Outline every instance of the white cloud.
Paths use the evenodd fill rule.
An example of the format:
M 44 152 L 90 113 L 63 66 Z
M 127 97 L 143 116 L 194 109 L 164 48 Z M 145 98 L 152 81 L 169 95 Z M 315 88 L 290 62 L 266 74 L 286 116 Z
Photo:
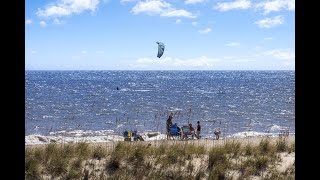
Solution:
M 286 61 L 284 63 L 283 61 L 283 66 L 290 66 L 294 65 L 294 62 L 290 62 Z
M 177 19 L 176 21 L 176 25 L 177 24 L 181 23 L 181 19 Z
M 44 27 L 47 26 L 46 22 L 44 21 L 40 21 L 39 25 L 40 23 L 40 26 Z
M 88 52 L 86 50 L 82 50 L 81 52 L 82 54 L 86 54 Z
M 193 26 L 197 26 L 198 24 L 198 22 L 195 22 L 195 21 L 191 23 Z
M 196 16 L 189 12 L 185 10 L 181 9 L 176 9 L 171 6 L 172 5 L 168 3 L 163 0 L 148 0 L 144 1 L 140 1 L 132 8 L 131 12 L 134 14 L 145 13 L 149 15 L 158 15 L 168 17 L 182 17 L 195 18 Z
M 264 47 L 258 45 L 256 46 L 255 46 L 254 50 L 256 51 L 260 51 L 264 49 Z
M 231 59 L 235 59 L 237 57 L 233 56 L 224 56 L 223 59 L 229 59 L 227 60 Z
M 206 34 L 210 32 L 211 32 L 211 28 L 207 28 L 205 29 L 197 31 L 201 34 Z
M 120 0 L 120 3 L 124 4 L 127 3 L 136 2 L 140 0 Z
M 217 6 L 216 4 L 215 9 L 219 10 L 220 11 L 227 11 L 235 9 L 247 9 L 251 7 L 251 3 L 250 0 L 236 0 L 232 2 L 217 3 Z
M 281 9 L 293 11 L 295 10 L 295 0 L 274 0 L 272 1 L 267 1 L 258 3 L 255 7 L 259 9 L 263 9 L 264 10 L 264 14 L 267 14 L 273 11 L 277 12 L 278 11 L 283 10 Z
M 291 60 L 295 58 L 295 53 L 290 50 L 291 49 L 276 49 L 272 50 L 269 50 L 263 53 L 263 55 L 271 56 L 278 59 L 289 60 Z
M 265 37 L 264 40 L 273 40 L 273 37 Z
M 142 12 L 149 14 L 147 15 L 159 14 L 163 12 L 166 8 L 171 8 L 171 5 L 168 3 L 162 0 L 149 0 L 142 2 L 143 1 L 138 2 L 132 9 L 132 12 L 135 14 L 144 13 Z
M 243 63 L 244 62 L 253 62 L 257 61 L 257 59 L 258 55 L 254 54 L 250 54 L 252 55 L 240 56 L 225 56 L 222 58 L 226 60 L 226 63 L 235 62 Z
M 186 0 L 185 3 L 186 4 L 194 4 L 203 3 L 207 0 Z
M 231 43 L 227 43 L 226 46 L 233 47 L 240 46 L 240 43 L 238 42 L 229 42 Z
M 234 60 L 231 62 L 242 63 L 255 62 L 256 62 L 256 59 L 249 59 L 245 58 L 241 59 L 243 58 L 239 58 Z
M 32 50 L 31 53 L 32 54 L 36 54 L 38 52 L 36 50 Z
M 39 8 L 37 12 L 36 11 L 37 16 L 42 17 L 59 17 L 66 16 L 74 14 L 79 14 L 85 11 L 89 11 L 94 12 L 96 9 L 99 3 L 99 0 L 61 0 L 52 5 L 48 5 L 44 10 Z
M 59 25 L 64 24 L 64 23 L 65 22 L 60 20 L 56 18 L 53 20 L 53 24 L 55 24 Z
M 282 10 L 295 11 L 295 0 L 264 0 L 263 2 L 253 3 L 252 4 L 251 0 L 233 0 L 235 1 L 227 2 L 220 2 L 215 5 L 214 8 L 220 11 L 227 11 L 235 9 L 242 10 L 251 8 L 260 9 L 264 11 L 264 14 L 267 14 L 274 11 L 275 12 L 281 11 Z M 191 1 L 197 1 L 199 0 L 189 0 Z
M 290 49 L 273 49 L 269 50 L 261 51 L 257 53 L 253 53 L 250 55 L 241 57 L 231 56 L 227 56 L 223 58 L 226 59 L 234 60 L 234 62 L 247 62 L 261 60 L 265 59 L 266 60 L 279 59 L 284 61 L 280 61 L 282 62 L 290 62 L 292 65 L 292 62 L 295 58 L 295 52 Z M 262 50 L 262 48 L 259 49 Z
M 169 10 L 169 11 L 161 13 L 161 16 L 170 17 L 182 17 L 195 18 L 196 16 L 189 12 L 185 10 Z
M 200 57 L 188 59 L 183 59 L 177 58 L 167 57 L 163 59 L 153 58 L 139 58 L 135 63 L 130 65 L 133 69 L 134 68 L 148 69 L 156 67 L 160 69 L 169 69 L 167 68 L 174 69 L 188 69 L 199 68 L 203 68 L 205 69 L 214 67 L 215 63 L 220 61 L 220 59 L 215 59 L 209 58 L 205 56 Z M 170 64 L 170 67 L 168 67 L 168 64 Z
M 261 20 L 257 21 L 253 24 L 257 24 L 260 28 L 270 28 L 280 25 L 284 22 L 284 17 L 282 16 L 276 16 L 272 18 L 268 18 Z
M 31 19 L 27 19 L 25 22 L 25 24 L 32 24 L 32 20 Z
M 295 63 L 294 59 L 295 59 L 294 51 L 290 49 L 269 49 L 258 53 L 254 51 L 250 53 L 240 55 L 227 53 L 225 56 L 210 58 L 206 56 L 202 56 L 194 58 L 176 58 L 172 57 L 158 58 L 139 58 L 127 67 L 130 69 L 140 70 L 138 69 L 149 70 L 213 70 L 217 69 L 224 70 L 248 70 L 250 69 L 255 70 L 259 69 L 264 70 L 289 69 L 294 69 Z

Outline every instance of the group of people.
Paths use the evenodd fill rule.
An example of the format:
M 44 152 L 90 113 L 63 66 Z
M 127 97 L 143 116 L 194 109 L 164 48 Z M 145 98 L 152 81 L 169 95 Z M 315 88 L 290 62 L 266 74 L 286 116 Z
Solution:
M 201 129 L 200 121 L 197 121 L 197 127 L 196 132 L 192 125 L 190 122 L 189 127 L 190 133 L 189 131 L 187 135 L 187 133 L 183 133 L 183 131 L 181 131 L 181 128 L 177 126 L 177 123 L 173 124 L 178 127 L 179 135 L 180 135 L 182 139 L 187 139 L 187 136 L 190 135 L 191 135 L 192 139 L 194 139 L 194 135 L 197 139 L 200 139 L 200 135 Z M 170 128 L 172 125 L 172 123 L 173 113 L 171 113 L 168 118 L 166 124 L 166 125 L 167 138 L 168 140 L 171 135 L 170 134 Z
M 139 134 L 136 132 L 138 131 L 128 132 L 126 129 L 123 133 L 123 135 L 125 139 L 125 141 L 131 141 L 131 137 L 133 137 L 133 140 L 136 141 L 144 141 L 143 137 Z
M 187 139 L 189 134 L 191 136 L 193 140 L 195 136 L 198 140 L 199 139 L 202 137 L 200 136 L 201 128 L 200 121 L 197 121 L 197 126 L 195 130 L 191 123 L 187 126 L 183 126 L 182 129 L 176 123 L 173 125 L 172 121 L 173 117 L 173 113 L 170 113 L 170 114 L 166 122 L 166 130 L 167 140 L 169 140 L 169 138 L 173 136 L 172 133 L 171 131 L 170 133 L 170 128 L 176 128 L 176 132 L 178 132 L 174 135 L 177 135 L 181 137 L 181 139 Z M 135 141 L 139 140 L 140 141 L 144 141 L 144 140 L 141 135 L 138 134 L 137 131 L 130 132 L 126 131 L 125 130 L 123 134 L 125 138 L 125 141 L 131 141 L 131 137 L 133 137 Z M 217 140 L 220 138 L 220 133 L 221 135 L 220 127 L 218 130 L 217 128 L 214 132 L 215 135 Z

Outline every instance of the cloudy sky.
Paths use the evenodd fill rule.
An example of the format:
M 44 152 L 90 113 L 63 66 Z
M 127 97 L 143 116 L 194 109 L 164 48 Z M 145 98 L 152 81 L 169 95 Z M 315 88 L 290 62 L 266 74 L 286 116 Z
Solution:
M 26 70 L 32 70 L 295 70 L 295 0 L 44 0 L 26 0 L 25 31 L 26 35 L 25 52 Z M 162 41 L 166 46 L 164 54 L 161 58 L 157 58 L 157 46 L 156 41 Z

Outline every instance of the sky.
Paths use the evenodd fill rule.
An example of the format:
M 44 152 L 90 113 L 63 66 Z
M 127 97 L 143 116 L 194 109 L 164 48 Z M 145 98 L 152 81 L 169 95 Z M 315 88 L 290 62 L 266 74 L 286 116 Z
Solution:
M 31 70 L 295 70 L 295 0 L 26 0 L 25 27 L 25 70 Z M 161 58 L 157 57 L 158 46 L 157 41 L 163 42 L 166 50 Z

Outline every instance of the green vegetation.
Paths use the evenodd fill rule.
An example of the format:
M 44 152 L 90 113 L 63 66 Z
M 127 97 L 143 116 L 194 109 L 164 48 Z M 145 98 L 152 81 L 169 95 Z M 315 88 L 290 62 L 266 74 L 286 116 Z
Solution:
M 281 162 L 280 153 L 290 154 L 295 152 L 295 146 L 294 142 L 289 144 L 286 138 L 279 138 L 276 142 L 272 143 L 269 139 L 264 139 L 257 145 L 246 143 L 241 144 L 233 140 L 227 141 L 221 146 L 206 147 L 185 142 L 168 144 L 164 142 L 156 145 L 148 145 L 144 143 L 136 142 L 118 142 L 112 147 L 105 145 L 90 145 L 85 143 L 71 144 L 51 144 L 38 147 L 26 147 L 25 152 L 25 179 L 132 179 L 187 179 L 250 179 L 256 176 L 262 179 L 295 179 L 295 168 L 294 163 L 282 171 L 277 168 Z

